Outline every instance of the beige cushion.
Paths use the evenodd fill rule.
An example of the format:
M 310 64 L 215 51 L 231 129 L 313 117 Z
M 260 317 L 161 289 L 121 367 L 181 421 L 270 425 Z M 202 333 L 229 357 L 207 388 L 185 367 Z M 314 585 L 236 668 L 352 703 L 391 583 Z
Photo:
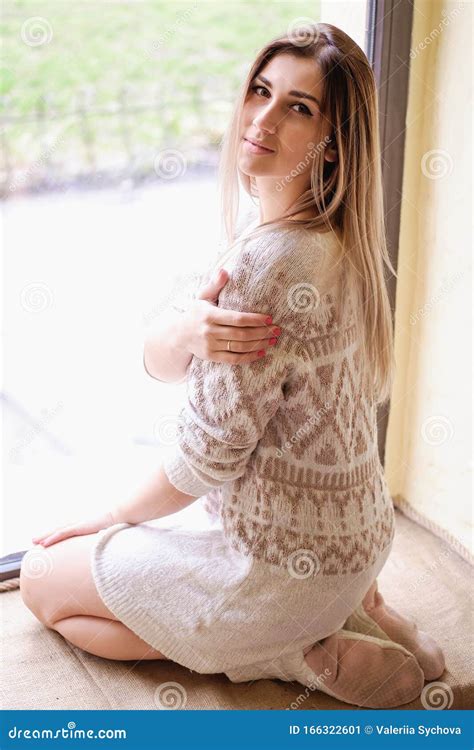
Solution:
M 154 694 L 164 682 L 178 682 L 187 703 L 181 707 L 191 709 L 285 709 L 289 707 L 307 709 L 349 709 L 353 707 L 295 683 L 267 680 L 236 684 L 230 682 L 224 674 L 200 675 L 169 661 L 122 662 L 103 659 L 89 654 L 70 644 L 59 634 L 44 627 L 23 604 L 20 593 L 18 589 L 0 595 L 3 622 L 1 655 L 2 667 L 2 709 L 155 709 Z M 436 536 L 396 511 L 397 532 L 392 553 L 378 580 L 380 589 L 389 604 L 403 613 L 414 617 L 420 628 L 427 631 L 439 642 L 445 653 L 447 670 L 440 680 L 453 691 L 452 709 L 474 708 L 473 672 L 472 571 L 469 565 Z M 412 709 L 424 708 L 418 700 L 402 707 Z

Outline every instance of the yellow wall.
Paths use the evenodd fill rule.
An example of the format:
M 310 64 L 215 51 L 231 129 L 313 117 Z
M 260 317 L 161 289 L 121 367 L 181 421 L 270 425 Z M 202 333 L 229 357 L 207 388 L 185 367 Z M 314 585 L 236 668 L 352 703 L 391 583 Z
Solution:
M 415 0 L 407 122 L 396 306 L 396 352 L 397 374 L 392 395 L 386 449 L 386 475 L 392 496 L 454 536 L 464 547 L 470 548 L 472 536 L 471 493 L 471 332 L 470 263 L 472 242 L 471 125 L 472 97 L 472 3 Z

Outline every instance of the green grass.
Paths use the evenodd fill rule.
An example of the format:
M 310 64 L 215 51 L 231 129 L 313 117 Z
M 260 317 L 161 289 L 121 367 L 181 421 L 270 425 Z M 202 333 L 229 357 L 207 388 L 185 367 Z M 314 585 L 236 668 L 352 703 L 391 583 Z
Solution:
M 128 115 L 130 138 L 136 153 L 146 153 L 169 147 L 210 146 L 218 143 L 228 119 L 234 97 L 255 54 L 271 38 L 285 31 L 290 23 L 300 17 L 319 19 L 318 5 L 312 2 L 259 0 L 236 2 L 167 2 L 63 0 L 59 1 L 3 0 L 1 25 L 3 74 L 0 93 L 5 111 L 29 118 L 34 115 L 44 95 L 50 100 L 53 111 L 74 113 L 70 120 L 48 118 L 43 128 L 35 122 L 2 123 L 11 159 L 16 167 L 26 169 L 61 132 L 65 140 L 54 149 L 54 160 L 73 169 L 83 162 L 85 167 L 83 136 L 75 112 L 81 87 L 94 87 L 94 105 L 105 106 L 118 100 L 123 84 L 130 88 L 131 103 L 150 105 L 150 110 Z M 108 115 L 88 117 L 88 131 L 100 158 L 123 160 L 127 158 L 119 117 Z M 42 25 L 53 34 L 49 42 L 36 46 L 25 43 L 21 32 L 39 15 Z M 204 108 L 196 103 L 203 92 L 210 100 Z

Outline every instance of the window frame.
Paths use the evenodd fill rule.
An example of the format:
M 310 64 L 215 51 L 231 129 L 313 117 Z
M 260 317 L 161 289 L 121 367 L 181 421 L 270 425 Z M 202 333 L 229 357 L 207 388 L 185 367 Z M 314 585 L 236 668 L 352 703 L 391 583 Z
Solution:
M 410 66 L 410 52 L 413 24 L 413 0 L 367 0 L 366 53 L 375 75 L 377 85 L 379 109 L 379 125 L 386 234 L 389 257 L 393 267 L 397 272 L 399 243 L 405 145 L 406 122 Z M 390 404 L 390 400 L 380 406 L 377 414 L 379 455 L 383 466 L 385 462 L 385 450 Z M 396 289 L 396 279 L 391 273 L 387 280 L 387 288 L 392 311 L 395 311 Z

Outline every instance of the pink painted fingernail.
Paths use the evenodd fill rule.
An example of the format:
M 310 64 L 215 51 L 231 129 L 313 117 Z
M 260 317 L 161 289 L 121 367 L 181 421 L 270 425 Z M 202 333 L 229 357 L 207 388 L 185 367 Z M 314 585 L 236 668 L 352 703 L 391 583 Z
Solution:
M 269 340 L 269 345 L 273 345 L 277 342 L 277 338 L 274 337 Z
M 267 325 L 271 325 L 272 323 L 272 316 L 268 316 L 265 321 Z
M 265 350 L 259 350 L 257 353 L 259 357 L 263 357 L 265 354 Z

